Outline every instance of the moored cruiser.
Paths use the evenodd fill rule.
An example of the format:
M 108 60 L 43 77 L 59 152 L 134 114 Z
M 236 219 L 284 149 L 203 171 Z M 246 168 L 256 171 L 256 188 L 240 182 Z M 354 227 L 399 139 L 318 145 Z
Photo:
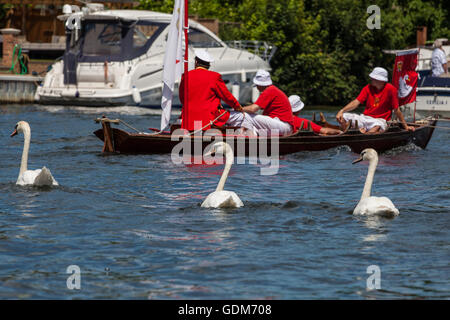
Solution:
M 137 106 L 155 108 L 161 108 L 163 62 L 171 15 L 157 12 L 138 10 L 104 10 L 96 4 L 88 4 L 87 9 L 73 14 L 67 14 L 61 18 L 79 21 L 75 27 L 66 29 L 66 49 L 62 60 L 55 62 L 36 92 L 35 99 L 42 104 L 53 105 L 108 106 Z M 265 58 L 246 50 L 230 47 L 207 28 L 192 20 L 189 23 L 189 69 L 194 67 L 194 49 L 203 48 L 213 57 L 212 70 L 221 73 L 226 85 L 242 103 L 251 101 L 254 93 L 251 80 L 258 69 L 270 70 L 269 60 L 273 53 L 273 47 L 265 52 L 272 50 Z M 178 83 L 175 83 L 174 107 L 180 106 L 178 95 Z
M 424 47 L 426 48 L 420 48 L 418 60 L 418 66 L 419 80 L 418 84 L 415 111 L 417 118 L 424 118 L 428 116 L 436 116 L 448 118 L 450 117 L 450 77 L 433 77 L 431 74 L 431 58 L 434 48 Z M 450 61 L 450 45 L 444 45 L 443 48 L 446 53 L 447 61 Z M 414 105 L 409 106 L 409 113 L 414 113 Z

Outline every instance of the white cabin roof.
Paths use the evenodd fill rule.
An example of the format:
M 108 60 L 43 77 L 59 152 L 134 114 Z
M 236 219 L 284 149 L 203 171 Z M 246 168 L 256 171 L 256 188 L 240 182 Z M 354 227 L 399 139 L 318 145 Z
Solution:
M 170 23 L 172 18 L 172 14 L 151 11 L 145 10 L 127 10 L 122 9 L 120 10 L 105 10 L 90 12 L 88 16 L 107 16 L 125 19 L 132 20 L 143 20 Z M 189 26 L 196 28 L 206 33 L 222 44 L 223 46 L 227 46 L 219 37 L 210 30 L 201 24 L 189 18 Z

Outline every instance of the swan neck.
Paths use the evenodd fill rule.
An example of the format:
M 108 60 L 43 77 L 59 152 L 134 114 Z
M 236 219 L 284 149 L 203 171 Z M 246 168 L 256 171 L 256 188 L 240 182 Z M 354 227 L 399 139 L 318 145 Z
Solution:
M 377 165 L 378 161 L 378 159 L 371 159 L 369 164 L 368 173 L 366 179 L 366 180 L 361 198 L 362 201 L 362 199 L 370 197 L 371 193 L 371 189 L 373 182 L 373 180 Z
M 225 159 L 225 165 L 224 170 L 221 177 L 216 189 L 216 191 L 223 191 L 225 183 L 228 177 L 229 172 L 231 168 L 232 164 L 234 160 L 233 151 L 228 148 L 226 148 Z
M 31 131 L 29 127 L 25 127 L 23 128 L 24 140 L 24 147 L 23 149 L 21 162 L 20 171 L 19 175 L 20 175 L 26 171 L 27 171 L 28 154 L 29 152 L 31 136 Z

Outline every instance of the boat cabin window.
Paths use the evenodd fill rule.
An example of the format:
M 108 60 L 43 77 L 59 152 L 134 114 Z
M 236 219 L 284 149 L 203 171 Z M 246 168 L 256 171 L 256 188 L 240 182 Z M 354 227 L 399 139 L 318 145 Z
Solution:
M 90 56 L 104 56 L 119 55 L 121 52 L 122 28 L 118 24 L 100 23 L 90 23 L 86 26 L 84 38 L 83 55 Z
M 206 33 L 194 28 L 190 28 L 189 33 L 189 43 L 192 47 L 197 48 L 215 48 L 222 47 L 222 45 L 215 39 Z
M 168 25 L 168 23 L 164 23 L 148 21 L 102 20 L 87 20 L 82 25 L 81 45 L 80 62 L 124 61 L 133 59 L 146 53 L 155 40 Z
M 153 25 L 137 25 L 134 27 L 133 42 L 133 47 L 136 48 L 143 47 L 152 36 L 156 34 L 161 26 Z

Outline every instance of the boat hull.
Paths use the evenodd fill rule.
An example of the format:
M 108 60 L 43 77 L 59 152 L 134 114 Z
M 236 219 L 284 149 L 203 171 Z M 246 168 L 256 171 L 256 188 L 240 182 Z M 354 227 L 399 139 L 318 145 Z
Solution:
M 437 116 L 445 118 L 450 118 L 450 88 L 439 88 L 419 88 L 417 95 L 416 110 L 416 114 L 418 118 L 423 118 L 429 116 Z M 450 78 L 449 80 L 449 86 L 450 84 Z
M 382 134 L 371 135 L 362 134 L 358 131 L 350 131 L 345 134 L 334 136 L 320 136 L 310 132 L 301 132 L 291 136 L 275 138 L 257 138 L 238 136 L 194 136 L 184 142 L 190 144 L 191 156 L 200 155 L 207 146 L 218 139 L 228 142 L 234 148 L 236 156 L 272 156 L 276 154 L 282 155 L 305 151 L 320 151 L 342 146 L 348 146 L 354 153 L 359 153 L 366 148 L 372 148 L 380 152 L 412 143 L 425 149 L 433 133 L 436 120 L 432 120 L 428 125 L 418 126 L 413 133 L 396 127 Z M 143 154 L 170 153 L 180 149 L 180 144 L 183 140 L 183 136 L 170 135 L 170 133 L 158 134 L 129 133 L 117 128 L 111 128 L 112 152 L 124 154 Z M 103 128 L 93 132 L 100 140 L 105 141 Z M 183 151 L 189 150 L 185 148 Z

